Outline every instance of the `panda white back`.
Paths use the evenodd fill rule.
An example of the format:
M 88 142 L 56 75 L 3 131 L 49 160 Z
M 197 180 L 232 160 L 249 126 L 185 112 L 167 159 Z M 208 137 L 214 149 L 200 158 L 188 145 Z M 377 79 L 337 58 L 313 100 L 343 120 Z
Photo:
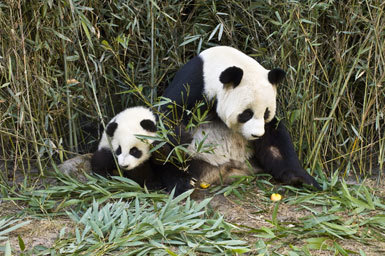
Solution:
M 203 59 L 203 70 L 205 87 L 204 92 L 210 99 L 217 96 L 223 92 L 223 83 L 220 82 L 219 78 L 222 72 L 228 68 L 234 66 L 242 68 L 244 77 L 241 79 L 246 79 L 243 84 L 253 85 L 257 83 L 251 81 L 255 80 L 257 81 L 266 76 L 266 81 L 261 81 L 260 84 L 266 86 L 267 76 L 269 71 L 252 58 L 238 50 L 234 48 L 226 46 L 216 46 L 202 51 L 199 56 Z

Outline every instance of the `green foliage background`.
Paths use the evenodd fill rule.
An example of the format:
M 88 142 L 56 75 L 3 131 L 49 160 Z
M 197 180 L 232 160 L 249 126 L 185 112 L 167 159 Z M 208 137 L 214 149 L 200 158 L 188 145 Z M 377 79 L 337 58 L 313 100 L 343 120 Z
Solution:
M 385 106 L 384 71 L 385 33 L 384 2 L 379 0 L 367 1 L 350 0 L 345 2 L 320 0 L 302 1 L 177 1 L 57 0 L 5 0 L 0 3 L 0 158 L 7 161 L 4 169 L 10 173 L 15 165 L 27 171 L 36 162 L 42 172 L 51 157 L 64 159 L 76 153 L 91 152 L 98 137 L 97 128 L 101 120 L 106 120 L 125 107 L 140 104 L 150 105 L 160 95 L 179 67 L 202 50 L 215 45 L 231 45 L 253 57 L 267 68 L 281 67 L 287 71 L 287 79 L 279 90 L 279 117 L 286 120 L 304 167 L 321 171 L 327 175 L 337 169 L 344 173 L 369 174 L 378 167 L 382 169 L 385 158 L 384 123 Z

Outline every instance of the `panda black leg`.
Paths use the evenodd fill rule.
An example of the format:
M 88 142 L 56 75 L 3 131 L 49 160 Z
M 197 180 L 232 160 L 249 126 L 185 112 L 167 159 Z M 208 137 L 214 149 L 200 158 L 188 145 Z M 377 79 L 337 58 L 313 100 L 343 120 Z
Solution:
M 321 188 L 317 181 L 302 168 L 296 153 L 290 136 L 285 126 L 274 118 L 270 123 L 266 124 L 265 133 L 262 137 L 254 141 L 255 155 L 258 162 L 265 172 L 270 173 L 274 178 L 276 180 L 287 184 L 296 185 L 306 184 L 311 185 L 320 190 Z
M 116 165 L 115 162 L 112 152 L 108 149 L 103 148 L 101 149 L 96 151 L 93 155 L 91 159 L 91 167 L 93 172 L 102 176 L 107 177 L 107 175 L 112 175 L 112 171 L 114 170 Z

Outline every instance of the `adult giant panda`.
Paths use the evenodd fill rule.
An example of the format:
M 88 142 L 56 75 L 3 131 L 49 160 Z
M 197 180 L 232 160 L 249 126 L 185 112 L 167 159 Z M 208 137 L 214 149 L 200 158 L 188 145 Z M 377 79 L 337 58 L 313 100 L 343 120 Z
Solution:
M 113 171 L 117 169 L 116 162 L 124 173 L 124 176 L 133 180 L 143 186 L 145 183 L 148 188 L 157 188 L 160 184 L 151 162 L 149 160 L 151 156 L 150 151 L 150 145 L 153 141 L 152 140 L 138 139 L 137 135 L 151 136 L 152 138 L 156 133 L 156 117 L 150 109 L 140 106 L 125 109 L 119 113 L 108 123 L 100 141 L 97 150 L 93 155 L 91 159 L 91 167 L 93 172 L 103 176 L 113 175 Z M 117 157 L 115 162 L 114 155 Z
M 320 188 L 316 180 L 303 169 L 296 154 L 292 141 L 285 126 L 275 118 L 277 85 L 285 78 L 285 72 L 280 69 L 267 70 L 256 61 L 238 50 L 225 46 L 217 46 L 205 50 L 185 64 L 176 74 L 174 79 L 164 92 L 163 97 L 170 99 L 170 103 L 160 107 L 165 117 L 175 122 L 177 118 L 181 118 L 182 122 L 181 126 L 191 126 L 191 111 L 199 105 L 201 114 L 204 110 L 209 110 L 209 122 L 189 130 L 192 140 L 189 146 L 193 160 L 189 164 L 188 173 L 192 179 L 196 179 L 200 182 L 214 183 L 220 180 L 225 180 L 232 175 L 246 174 L 257 171 L 257 165 L 264 171 L 271 174 L 276 180 L 287 184 L 298 185 L 305 183 Z M 211 153 L 203 153 L 196 149 L 203 139 L 205 144 L 218 145 Z M 175 178 L 176 187 L 188 187 L 186 180 Z M 169 111 L 174 107 L 174 112 Z

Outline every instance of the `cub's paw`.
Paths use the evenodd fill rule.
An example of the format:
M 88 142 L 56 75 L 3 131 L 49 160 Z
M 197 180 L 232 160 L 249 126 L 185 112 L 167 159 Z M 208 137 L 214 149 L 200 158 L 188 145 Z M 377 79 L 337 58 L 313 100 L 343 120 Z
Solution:
M 177 183 L 175 187 L 175 191 L 174 196 L 177 196 L 191 189 L 194 189 L 197 181 L 195 178 L 189 178 L 187 177 L 183 179 L 182 178 L 181 182 Z
M 197 181 L 195 178 L 187 177 L 182 177 L 178 179 L 177 178 L 176 182 L 167 186 L 166 185 L 166 190 L 169 194 L 173 189 L 175 189 L 174 196 L 176 197 L 181 194 L 191 189 L 194 189 Z
M 197 180 L 196 178 L 191 178 L 190 181 L 191 182 L 189 182 L 193 189 L 194 188 L 195 188 Z

